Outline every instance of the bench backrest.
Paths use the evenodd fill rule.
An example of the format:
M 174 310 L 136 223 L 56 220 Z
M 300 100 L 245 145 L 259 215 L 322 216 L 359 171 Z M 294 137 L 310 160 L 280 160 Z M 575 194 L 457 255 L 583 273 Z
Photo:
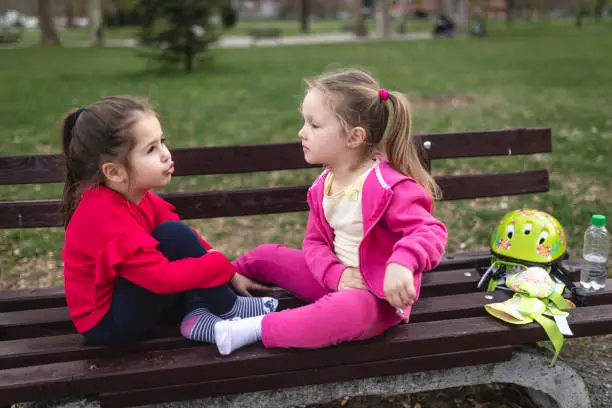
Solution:
M 172 149 L 176 167 L 175 176 L 245 173 L 300 169 L 314 167 L 304 161 L 300 142 Z M 287 186 L 161 194 L 175 206 L 182 219 L 196 219 L 303 211 L 307 210 L 306 197 L 307 185 Z M 416 143 L 422 147 L 422 160 L 430 170 L 436 160 L 454 158 L 523 155 L 552 152 L 551 130 L 547 128 L 438 133 L 415 135 Z M 535 169 L 513 172 L 449 175 L 435 177 L 443 190 L 443 200 L 452 200 L 524 194 L 549 191 L 548 169 Z M 56 183 L 63 181 L 62 166 L 62 155 L 0 156 L 0 185 Z M 61 225 L 59 213 L 60 198 L 27 200 L 0 200 L 0 228 L 56 227 Z

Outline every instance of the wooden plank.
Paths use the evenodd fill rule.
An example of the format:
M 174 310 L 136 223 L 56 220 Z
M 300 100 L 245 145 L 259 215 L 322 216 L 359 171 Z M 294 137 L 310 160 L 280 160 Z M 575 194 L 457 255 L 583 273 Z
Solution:
M 264 214 L 269 214 L 304 211 L 308 210 L 306 195 L 309 185 L 296 186 L 244 189 L 224 191 L 213 191 L 189 193 L 177 193 L 163 194 L 161 195 L 176 207 L 178 213 L 182 219 L 197 219 Z M 60 199 L 55 199 L 37 200 L 0 201 L 0 228 L 61 227 L 60 216 Z
M 25 312 L 14 312 L 9 314 L 8 319 L 12 318 L 15 325 L 20 325 L 19 329 L 8 327 L 3 328 L 3 339 L 17 339 L 0 342 L 0 368 L 12 368 L 30 364 L 35 360 L 39 364 L 105 356 L 109 354 L 123 354 L 132 352 L 140 346 L 117 349 L 110 349 L 102 347 L 85 346 L 82 342 L 81 336 L 77 334 L 62 334 L 44 337 L 37 334 L 40 326 L 45 326 L 45 322 L 41 321 L 49 310 L 42 309 Z M 504 301 L 510 296 L 505 292 L 500 291 L 490 294 L 479 292 L 420 299 L 414 307 L 410 319 L 411 323 L 439 320 L 454 319 L 487 315 L 483 307 L 487 303 Z M 186 342 L 182 338 L 171 335 L 142 342 L 142 348 L 147 350 L 166 349 L 177 347 L 185 347 Z M 173 333 L 170 327 L 161 333 Z M 35 335 L 30 338 L 26 338 L 30 331 Z M 27 318 L 35 322 L 28 326 Z M 73 329 L 62 333 L 72 333 Z M 51 328 L 45 331 L 50 332 Z
M 170 193 L 161 195 L 175 206 L 181 219 L 199 219 L 306 211 L 308 208 L 306 200 L 308 185 L 299 186 L 281 186 L 266 188 L 257 188 L 186 193 Z M 548 191 L 548 171 L 544 169 L 504 173 L 446 176 L 436 178 L 443 190 L 443 200 L 451 200 L 523 194 Z M 41 200 L 28 200 L 0 201 L 0 228 L 60 227 L 60 199 L 43 199 Z
M 1 338 L 8 340 L 32 337 L 50 336 L 75 332 L 66 307 L 46 309 L 39 309 L 23 311 L 0 313 L 0 334 Z M 440 320 L 452 317 L 452 310 L 455 310 L 457 317 L 466 317 L 482 315 L 484 312 L 483 305 L 498 300 L 507 299 L 506 292 L 498 291 L 492 294 L 493 299 L 485 299 L 485 292 L 475 292 L 420 299 L 414 306 L 411 316 L 412 321 Z M 290 303 L 283 305 L 281 309 L 298 306 L 302 303 L 292 298 L 283 298 L 284 303 Z
M 176 167 L 175 176 L 240 173 L 285 170 L 315 167 L 305 162 L 300 142 L 288 142 L 251 145 L 217 146 L 172 149 Z M 430 148 L 426 150 L 427 160 L 460 157 L 502 156 L 541 153 L 548 153 L 552 151 L 551 138 L 551 130 L 547 128 L 533 128 L 462 132 L 432 133 L 415 136 L 415 143 L 422 146 L 425 141 L 429 142 Z M 0 157 L 0 185 L 63 182 L 62 170 L 63 162 L 61 155 L 49 155 L 12 156 Z
M 56 307 L 58 308 L 39 309 L 2 313 L 0 313 L 0 338 L 8 340 L 30 337 L 36 337 L 49 336 L 66 333 L 74 333 L 76 332 L 69 315 L 67 307 Z
M 442 190 L 443 196 L 443 200 L 453 200 L 503 196 L 516 195 L 541 192 L 545 192 L 549 190 L 549 177 L 547 169 L 537 169 L 535 170 L 501 173 L 481 174 L 448 176 L 436 177 L 436 179 Z
M 83 336 L 79 334 L 66 334 L 51 336 L 2 341 L 0 345 L 0 370 L 4 369 L 53 363 L 92 358 L 113 357 L 145 351 L 163 350 L 201 346 L 201 344 L 189 341 L 178 335 L 176 327 L 172 334 L 167 331 L 158 331 L 152 335 L 151 339 L 135 343 L 131 345 L 120 347 L 109 347 L 89 346 L 84 344 Z
M 242 173 L 264 171 L 287 170 L 315 167 L 305 162 L 300 142 L 290 142 L 288 143 L 275 143 L 251 145 L 219 146 L 184 148 L 171 149 L 175 163 L 175 176 Z M 63 182 L 63 157 L 57 153 L 48 155 L 36 155 L 0 157 L 0 185 L 4 185 Z
M 463 252 L 446 254 L 439 266 L 432 271 L 424 273 L 421 288 L 421 297 L 438 296 L 456 293 L 465 293 L 474 291 L 476 283 L 479 279 L 479 275 L 474 266 L 489 265 L 491 256 L 489 251 L 480 251 L 468 252 Z M 67 306 L 64 294 L 64 287 L 56 287 L 40 288 L 0 291 L 0 313 L 16 311 L 61 307 Z M 582 261 L 577 259 L 563 261 L 563 265 L 571 271 L 573 280 L 578 280 Z M 282 298 L 288 295 L 281 290 L 272 288 L 266 295 Z
M 119 393 L 102 394 L 97 398 L 103 408 L 123 408 L 139 405 L 159 403 L 169 401 L 180 401 L 222 395 L 226 395 L 267 390 L 278 390 L 290 387 L 354 380 L 372 377 L 385 376 L 448 368 L 507 361 L 511 359 L 514 347 L 497 347 L 472 351 L 428 355 L 390 360 L 304 370 L 293 371 L 285 373 L 270 374 L 199 383 L 181 384 L 175 386 L 136 390 Z
M 56 287 L 0 291 L 0 313 L 61 307 L 65 307 L 66 303 L 63 286 Z M 473 269 L 462 269 L 439 272 L 426 272 L 423 278 L 421 290 L 421 297 L 434 296 L 456 293 L 465 293 L 475 290 L 475 285 L 479 278 L 477 272 Z M 288 294 L 278 288 L 261 293 L 279 298 L 287 298 Z
M 489 265 L 491 260 L 491 251 L 488 250 L 484 251 L 469 251 L 450 253 L 445 254 L 443 261 L 433 270 L 438 271 L 450 271 L 458 269 L 473 269 L 487 265 Z M 2 307 L 1 294 L 0 292 L 0 311 L 2 311 Z
M 73 335 L 59 335 L 42 338 L 35 337 L 4 341 L 0 345 L 0 368 L 10 368 L 29 364 L 33 361 L 48 363 L 105 356 L 110 350 L 82 345 L 80 341 L 80 335 Z M 510 294 L 502 291 L 491 293 L 478 292 L 426 298 L 421 298 L 415 306 L 411 316 L 411 323 L 417 323 L 486 315 L 484 308 L 484 304 L 506 300 Z M 147 350 L 162 349 L 185 346 L 184 340 L 174 335 L 176 324 L 164 327 L 159 333 L 160 338 L 155 338 L 149 341 L 141 342 L 142 348 Z M 608 279 L 606 290 L 589 296 L 586 303 L 590 306 L 612 304 L 612 279 Z M 131 352 L 131 348 L 126 348 L 122 350 L 112 350 L 113 353 Z M 26 327 L 22 327 L 21 332 L 27 334 Z M 491 300 L 485 297 L 492 296 Z
M 50 308 L 66 306 L 65 294 L 63 286 L 53 286 L 55 287 L 33 288 L 9 290 L 0 291 L 0 312 L 6 312 L 28 310 L 35 309 Z
M 430 142 L 430 147 L 427 151 L 429 159 L 439 159 L 469 157 L 504 156 L 526 155 L 540 153 L 552 153 L 552 137 L 550 128 L 531 128 L 525 129 L 491 130 L 456 133 L 437 133 L 423 134 L 416 138 L 417 143 L 423 145 L 426 141 Z
M 36 155 L 8 156 L 0 157 L 0 185 L 10 185 L 40 183 L 63 182 L 63 159 L 61 155 L 55 154 L 50 155 Z
M 432 354 L 448 353 L 502 346 L 514 346 L 546 340 L 546 333 L 536 323 L 523 326 L 511 325 L 490 317 L 479 317 L 436 322 L 416 323 L 395 327 L 374 340 L 347 343 L 336 346 L 313 350 L 264 349 L 260 344 L 250 345 L 227 357 L 219 357 L 214 346 L 207 346 L 132 354 L 117 358 L 91 359 L 3 370 L 0 379 L 0 404 L 33 399 L 51 399 L 69 396 L 92 395 L 114 392 L 234 378 L 238 375 L 251 376 L 371 362 L 420 356 L 425 349 Z M 602 306 L 584 307 L 573 310 L 568 319 L 575 337 L 590 336 L 610 333 L 612 329 L 612 304 Z

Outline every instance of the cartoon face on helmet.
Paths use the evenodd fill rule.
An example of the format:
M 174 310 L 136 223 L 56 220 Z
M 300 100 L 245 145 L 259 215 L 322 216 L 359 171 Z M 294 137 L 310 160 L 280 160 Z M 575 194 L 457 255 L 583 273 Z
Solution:
M 559 222 L 549 214 L 542 211 L 529 209 L 520 209 L 508 213 L 499 221 L 495 229 L 490 242 L 492 252 L 503 257 L 512 258 L 517 260 L 544 264 L 553 262 L 565 254 L 567 242 L 563 228 Z

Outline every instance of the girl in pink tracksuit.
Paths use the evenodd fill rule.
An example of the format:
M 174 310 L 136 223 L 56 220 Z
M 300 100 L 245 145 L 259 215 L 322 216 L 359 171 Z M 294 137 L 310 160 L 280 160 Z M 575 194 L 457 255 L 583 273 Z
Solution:
M 262 287 L 257 282 L 274 284 L 311 303 L 305 306 L 245 319 L 219 322 L 214 327 L 215 342 L 221 354 L 226 355 L 245 345 L 261 340 L 266 347 L 318 348 L 346 341 L 367 339 L 379 335 L 402 320 L 408 320 L 412 304 L 418 299 L 422 273 L 435 267 L 442 257 L 447 237 L 446 227 L 432 215 L 433 200 L 439 197 L 439 190 L 434 180 L 421 164 L 410 131 L 411 117 L 407 100 L 401 93 L 382 90 L 371 76 L 361 71 L 341 71 L 320 76 L 308 81 L 308 88 L 301 107 L 304 123 L 299 135 L 307 163 L 325 165 L 325 169 L 308 190 L 309 217 L 302 251 L 272 244 L 262 245 L 238 258 L 234 263 L 238 271 L 233 283 L 236 290 L 244 294 Z

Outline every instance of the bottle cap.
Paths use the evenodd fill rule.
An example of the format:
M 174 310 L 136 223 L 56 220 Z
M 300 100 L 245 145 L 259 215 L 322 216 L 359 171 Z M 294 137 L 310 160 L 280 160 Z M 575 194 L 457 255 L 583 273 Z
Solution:
M 592 225 L 599 226 L 599 227 L 607 225 L 606 224 L 606 217 L 605 215 L 595 214 L 596 215 L 592 215 L 591 222 Z

